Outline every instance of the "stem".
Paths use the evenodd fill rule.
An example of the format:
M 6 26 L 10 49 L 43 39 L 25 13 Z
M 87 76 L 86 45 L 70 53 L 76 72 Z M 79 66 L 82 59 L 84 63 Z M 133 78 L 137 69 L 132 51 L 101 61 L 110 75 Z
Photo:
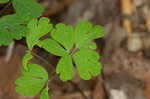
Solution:
M 88 99 L 88 98 L 84 93 L 79 87 L 78 85 L 71 81 L 68 82 L 70 83 L 76 88 L 78 88 L 76 89 L 80 92 L 84 99 Z
M 38 58 L 42 61 L 53 69 L 53 72 L 49 75 L 53 75 L 55 73 L 55 69 L 53 65 L 43 58 L 37 54 L 33 52 L 30 53 L 34 54 L 32 55 Z
M 70 53 L 71 57 L 78 49 L 74 48 L 73 49 Z

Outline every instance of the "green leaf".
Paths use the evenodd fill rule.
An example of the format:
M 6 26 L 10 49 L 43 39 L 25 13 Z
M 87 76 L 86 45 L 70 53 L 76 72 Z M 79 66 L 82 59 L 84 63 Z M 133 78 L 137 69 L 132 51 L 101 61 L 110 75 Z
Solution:
M 56 25 L 56 29 L 53 29 L 51 33 L 51 37 L 61 44 L 66 48 L 68 52 L 72 49 L 74 42 L 74 32 L 72 26 L 66 25 L 65 25 L 62 23 Z
M 89 31 L 88 36 L 88 40 L 91 40 L 100 38 L 104 36 L 104 27 L 100 26 L 96 25 L 98 26 L 95 26 Z
M 97 47 L 97 46 L 95 42 L 89 42 L 89 48 L 93 49 L 94 51 Z
M 44 10 L 40 4 L 35 1 L 37 0 L 13 0 L 13 6 L 18 16 L 19 15 L 23 20 L 28 21 L 34 18 L 37 18 L 41 16 L 43 11 Z
M 83 45 L 84 45 L 86 39 L 87 39 L 86 35 L 92 28 L 92 24 L 91 23 L 87 21 L 85 22 L 79 21 L 76 26 L 75 33 L 75 39 L 76 47 L 79 48 Z
M 0 0 L 0 3 L 5 3 L 9 2 L 9 0 Z
M 29 53 L 25 54 L 25 55 L 23 59 L 23 64 L 22 62 L 23 66 L 23 70 L 24 68 L 27 72 L 28 70 L 28 66 L 27 68 L 28 62 L 31 58 L 32 59 L 33 56 Z
M 48 85 L 42 92 L 40 96 L 40 99 L 50 99 L 49 95 L 48 94 Z
M 56 69 L 56 73 L 59 74 L 60 74 L 60 79 L 64 81 L 66 81 L 72 79 L 72 78 L 74 74 L 74 70 L 71 57 L 67 54 L 63 56 L 62 56 L 57 65 Z
M 66 54 L 66 53 L 65 49 L 60 46 L 55 40 L 49 38 L 47 39 L 46 39 L 42 41 L 41 40 L 38 44 L 39 47 L 43 48 L 50 53 L 51 53 L 58 56 L 62 56 Z
M 39 79 L 43 80 L 47 81 L 48 79 L 48 74 L 46 70 L 41 66 L 37 64 L 28 64 L 28 69 L 30 70 L 23 72 L 24 76 L 31 76 L 37 78 L 41 78 Z
M 24 70 L 23 74 L 25 74 L 19 78 L 15 81 L 16 87 L 16 92 L 20 94 L 24 94 L 23 95 L 28 97 L 38 94 L 40 91 L 44 86 L 48 79 L 48 74 L 46 70 L 42 67 L 36 64 L 28 64 L 28 68 L 29 70 L 25 72 Z
M 1 18 L 0 19 L 0 46 L 3 45 L 7 45 L 11 43 L 14 39 L 18 40 L 22 38 L 22 37 L 26 35 L 28 29 L 24 26 L 21 24 L 24 24 L 24 21 L 23 21 L 15 14 L 11 15 L 8 15 Z
M 99 61 L 99 55 L 95 52 L 91 50 L 87 49 L 81 49 L 80 51 L 76 52 L 73 56 L 73 58 L 75 62 L 77 69 L 78 72 L 80 77 L 85 80 L 89 80 L 92 76 L 96 76 L 100 74 L 101 68 L 101 63 Z
M 49 24 L 50 20 L 48 18 L 44 17 L 42 17 L 39 21 L 36 19 L 31 20 L 28 25 L 29 31 L 26 36 L 27 43 L 29 50 L 33 50 L 32 49 L 36 44 L 38 44 L 40 38 L 45 35 L 49 32 L 50 32 L 52 28 L 52 24 Z
M 100 26 L 94 26 L 93 28 L 91 23 L 87 21 L 85 22 L 79 21 L 77 24 L 75 31 L 75 40 L 76 48 L 82 49 L 83 48 L 88 48 L 90 43 L 88 42 L 94 39 L 100 38 L 100 37 L 104 36 L 104 28 Z
M 93 50 L 95 50 L 97 47 L 96 43 L 93 41 L 88 41 L 83 43 L 85 44 L 81 46 L 83 47 L 79 48 L 82 49 L 80 48 L 84 49 L 89 49 L 89 48 Z
M 45 83 L 46 82 L 39 80 L 41 79 L 31 78 L 33 77 L 22 76 L 24 77 L 20 77 L 20 78 L 16 80 L 17 87 L 16 88 L 16 92 L 23 95 L 28 97 L 33 96 L 39 93 L 42 88 L 44 87 Z

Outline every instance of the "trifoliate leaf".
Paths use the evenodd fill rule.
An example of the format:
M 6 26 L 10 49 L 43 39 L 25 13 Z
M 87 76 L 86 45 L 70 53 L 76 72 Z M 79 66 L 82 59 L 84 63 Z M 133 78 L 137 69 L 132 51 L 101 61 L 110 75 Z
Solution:
M 101 69 L 101 65 L 98 59 L 99 59 L 99 55 L 95 52 L 91 50 L 87 49 L 81 49 L 80 51 L 76 52 L 73 56 L 73 58 L 75 62 L 79 76 L 83 79 L 85 80 L 89 80 L 92 76 L 98 76 L 96 75 L 100 74 Z
M 43 48 L 50 53 L 51 53 L 58 56 L 62 56 L 66 54 L 67 53 L 64 48 L 63 48 L 54 40 L 49 38 L 47 39 L 46 39 L 42 41 L 41 40 L 38 44 L 39 47 Z
M 25 55 L 23 59 L 23 70 L 24 68 L 27 72 L 28 70 L 28 69 L 27 65 L 29 60 L 32 59 L 33 56 L 29 53 L 25 54 Z
M 23 22 L 17 15 L 13 14 L 14 15 L 8 15 L 1 18 L 0 19 L 0 46 L 3 45 L 7 45 L 11 43 L 14 39 L 18 40 L 22 38 L 22 37 L 26 35 L 27 29 L 26 27 L 21 24 L 24 24 L 24 20 Z
M 72 26 L 66 25 L 65 25 L 62 23 L 56 25 L 56 29 L 53 29 L 51 33 L 51 37 L 57 41 L 61 44 L 66 48 L 68 52 L 72 49 L 74 42 L 74 32 Z
M 13 6 L 18 16 L 19 15 L 23 20 L 27 21 L 31 20 L 29 19 L 37 18 L 42 15 L 43 10 L 44 10 L 40 4 L 35 1 L 37 0 L 13 0 Z
M 34 46 L 35 45 L 38 43 L 40 38 L 49 32 L 50 32 L 50 31 L 52 28 L 52 24 L 49 24 L 50 20 L 48 18 L 44 17 L 42 17 L 39 21 L 36 19 L 31 20 L 28 25 L 29 31 L 26 36 L 27 43 L 29 50 L 33 50 L 32 49 Z
M 0 3 L 5 3 L 9 2 L 9 0 L 0 0 Z
M 71 57 L 67 54 L 63 56 L 62 56 L 57 65 L 56 69 L 56 73 L 59 74 L 60 74 L 60 79 L 64 81 L 66 81 L 72 79 L 72 78 L 74 74 L 74 70 Z
M 24 72 L 26 71 L 23 72 L 24 75 L 19 78 L 15 81 L 16 87 L 16 92 L 20 94 L 24 94 L 23 95 L 28 97 L 38 94 L 40 91 L 44 86 L 48 79 L 48 74 L 46 70 L 42 67 L 36 64 L 28 64 L 28 71 Z
M 77 24 L 75 31 L 75 38 L 76 48 L 80 48 L 78 49 L 84 48 L 88 48 L 89 46 L 89 41 L 95 39 L 99 38 L 103 36 L 104 36 L 104 28 L 100 26 L 94 26 L 93 28 L 91 23 L 87 21 L 85 22 L 79 21 Z
M 48 94 L 48 85 L 42 92 L 40 96 L 40 99 L 50 99 L 49 95 Z

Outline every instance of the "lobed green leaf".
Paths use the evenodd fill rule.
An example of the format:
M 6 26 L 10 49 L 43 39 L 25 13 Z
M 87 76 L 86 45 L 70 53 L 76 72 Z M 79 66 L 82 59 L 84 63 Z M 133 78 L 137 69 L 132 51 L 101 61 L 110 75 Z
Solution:
M 18 40 L 25 36 L 28 30 L 25 26 L 21 25 L 25 23 L 25 22 L 20 19 L 16 14 L 11 15 L 3 16 L 4 17 L 0 18 L 0 46 L 3 45 L 7 45 L 11 43 L 14 39 Z
M 79 21 L 76 26 L 75 33 L 75 40 L 76 48 L 79 48 L 83 46 L 84 44 L 85 42 L 86 44 L 87 39 L 86 35 L 92 28 L 92 24 L 91 23 L 87 21 L 85 22 Z
M 92 43 L 89 43 L 89 41 L 99 38 L 103 36 L 104 36 L 104 28 L 100 26 L 97 25 L 97 26 L 92 27 L 92 24 L 91 23 L 87 21 L 85 22 L 79 21 L 77 24 L 75 31 L 75 42 L 76 48 L 82 49 L 83 48 L 87 48 L 91 45 L 88 45 Z
M 46 70 L 41 66 L 37 64 L 28 64 L 28 69 L 30 70 L 26 71 L 23 72 L 24 76 L 30 76 L 40 78 L 44 80 L 48 80 L 48 74 Z
M 87 35 L 88 35 L 88 40 L 91 40 L 100 38 L 104 36 L 104 27 L 100 26 L 96 25 L 98 26 L 95 26 L 89 31 Z
M 28 63 L 28 62 L 31 58 L 32 59 L 33 56 L 29 53 L 26 53 L 23 59 L 22 65 L 23 63 L 23 69 L 27 71 L 28 71 L 28 65 L 27 67 Z
M 74 74 L 74 70 L 71 57 L 67 54 L 63 56 L 62 56 L 57 65 L 56 69 L 56 73 L 59 74 L 60 74 L 60 79 L 64 81 L 66 81 L 72 79 L 72 78 Z
M 23 77 L 18 78 L 15 83 L 16 83 L 17 87 L 16 85 L 16 92 L 23 95 L 28 97 L 33 96 L 39 93 L 42 88 L 44 87 L 45 83 L 46 82 L 39 79 L 34 78 L 25 76 L 21 76 Z
M 48 74 L 47 72 L 43 67 L 36 64 L 28 64 L 28 71 L 23 71 L 23 73 L 24 75 L 19 78 L 15 81 L 16 87 L 16 92 L 20 94 L 24 94 L 23 95 L 28 97 L 31 96 L 35 95 L 40 92 L 40 91 L 44 86 L 48 79 Z
M 99 61 L 99 55 L 95 52 L 91 50 L 87 49 L 81 49 L 80 51 L 76 52 L 73 56 L 73 58 L 75 62 L 77 69 L 78 73 L 82 79 L 87 80 L 88 80 L 93 76 L 98 76 L 96 75 L 100 74 L 101 69 L 101 65 Z
M 41 16 L 44 9 L 43 8 L 40 4 L 35 1 L 37 0 L 13 0 L 13 6 L 18 16 L 20 16 L 23 20 L 28 21 L 32 19 L 37 18 Z
M 55 40 L 61 44 L 66 48 L 67 52 L 68 52 L 72 49 L 74 42 L 74 32 L 72 26 L 66 25 L 62 24 L 64 23 L 60 23 L 56 25 L 56 29 L 53 29 L 51 33 L 51 37 Z
M 28 25 L 27 28 L 28 26 L 29 31 L 26 36 L 27 43 L 29 50 L 33 50 L 32 49 L 36 44 L 38 44 L 40 38 L 46 34 L 51 31 L 52 27 L 52 24 L 49 24 L 50 20 L 48 18 L 44 17 L 42 17 L 39 21 L 36 19 L 31 20 Z
M 46 39 L 42 41 L 41 40 L 38 44 L 39 47 L 43 48 L 50 53 L 51 53 L 58 56 L 62 56 L 66 54 L 67 53 L 64 48 L 63 48 L 54 40 L 49 38 L 47 39 Z

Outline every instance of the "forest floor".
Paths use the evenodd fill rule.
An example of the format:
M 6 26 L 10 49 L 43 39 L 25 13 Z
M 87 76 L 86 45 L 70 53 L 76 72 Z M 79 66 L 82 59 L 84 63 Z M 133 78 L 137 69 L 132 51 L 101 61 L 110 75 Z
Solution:
M 35 63 L 41 64 L 48 70 L 50 82 L 48 83 L 50 89 L 49 92 L 51 99 L 150 99 L 150 36 L 150 24 L 148 24 L 150 20 L 150 0 L 132 0 L 131 4 L 132 6 L 133 14 L 130 15 L 122 13 L 122 9 L 121 0 L 38 0 L 45 9 L 43 16 L 49 17 L 54 24 L 61 22 L 74 26 L 80 20 L 87 20 L 91 21 L 95 25 L 100 25 L 104 26 L 104 37 L 100 39 L 95 40 L 98 46 L 97 51 L 101 57 L 100 58 L 101 63 L 102 61 L 103 67 L 102 71 L 99 76 L 87 81 L 81 80 L 77 74 L 76 74 L 71 81 L 66 82 L 62 82 L 57 75 L 51 75 L 51 72 L 55 71 L 56 64 L 60 57 L 56 57 L 37 47 L 34 48 L 34 52 L 35 56 L 31 61 Z M 26 99 L 26 97 L 16 94 L 14 82 L 16 78 L 20 76 L 21 67 L 22 59 L 27 50 L 24 38 L 23 40 L 15 41 L 14 47 L 12 50 L 12 54 L 10 58 L 6 62 L 6 57 L 8 53 L 8 47 L 0 46 L 0 99 Z M 7 14 L 13 13 L 13 10 L 11 6 L 4 10 L 6 11 L 1 11 L 7 5 L 0 5 L 0 17 Z M 127 19 L 133 24 L 130 26 L 125 27 L 123 21 Z M 39 99 L 39 95 L 35 96 L 30 99 Z M 129 37 L 128 28 L 132 30 Z

